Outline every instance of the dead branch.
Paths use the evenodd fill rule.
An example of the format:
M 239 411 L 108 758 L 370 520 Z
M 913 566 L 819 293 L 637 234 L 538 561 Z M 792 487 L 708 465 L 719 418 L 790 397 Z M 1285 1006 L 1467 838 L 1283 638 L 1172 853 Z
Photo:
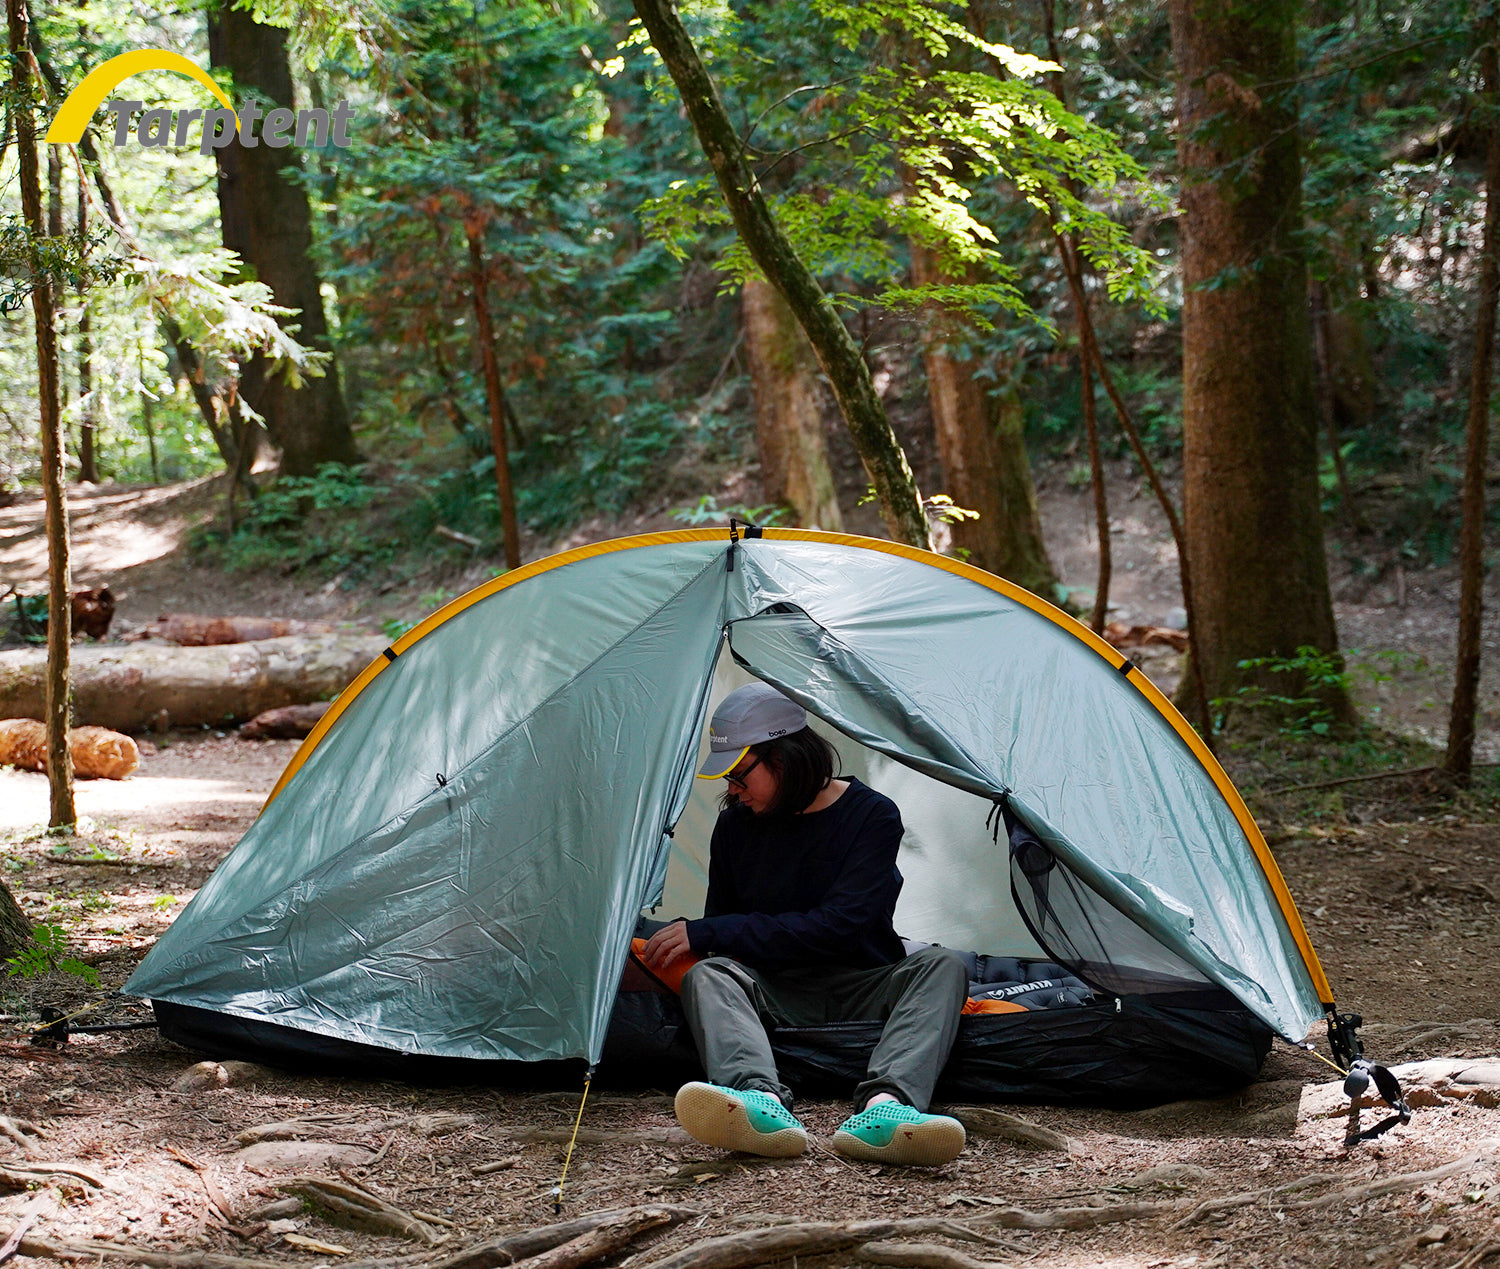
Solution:
M 1435 766 L 1421 766 L 1375 772 L 1330 779 L 1314 782 L 1283 786 L 1267 790 L 1277 794 L 1292 792 L 1314 790 L 1380 779 L 1427 774 L 1437 770 Z
M 278 1185 L 278 1189 L 300 1195 L 316 1206 L 358 1228 L 378 1233 L 414 1238 L 429 1246 L 434 1246 L 447 1236 L 411 1213 L 399 1208 L 361 1187 L 326 1177 L 298 1176 Z
M 42 1209 L 53 1197 L 50 1192 L 44 1190 L 36 1193 L 20 1213 L 17 1225 L 10 1235 L 0 1247 L 0 1265 L 4 1264 L 16 1254 L 26 1232 L 40 1215 Z
M 472 1175 L 479 1176 L 514 1168 L 522 1162 L 521 1157 L 513 1155 L 475 1166 L 472 1170 Z
M 968 1132 L 974 1135 L 1000 1138 L 1034 1149 L 1073 1153 L 1079 1149 L 1078 1143 L 1062 1134 L 1023 1118 L 987 1107 L 967 1106 L 950 1106 L 945 1108 L 947 1113 L 960 1121 Z
M 438 524 L 433 530 L 434 534 L 477 550 L 483 545 L 481 541 L 473 536 L 456 531 Z
M 739 1269 L 804 1256 L 822 1255 L 903 1234 L 956 1237 L 983 1242 L 984 1237 L 973 1230 L 946 1220 L 916 1218 L 907 1220 L 863 1221 L 840 1223 L 812 1222 L 781 1225 L 703 1240 L 661 1260 L 651 1262 L 642 1269 Z
M 192 1158 L 173 1146 L 167 1145 L 167 1150 L 172 1156 L 198 1174 L 200 1180 L 203 1184 L 208 1200 L 212 1207 L 227 1224 L 232 1224 L 235 1219 L 233 1210 L 227 1199 L 214 1181 L 204 1164 Z
M 994 1269 L 998 1262 L 978 1260 L 960 1251 L 940 1244 L 924 1243 L 872 1242 L 858 1246 L 851 1257 L 857 1261 L 886 1266 L 894 1266 L 898 1269 Z
M 319 1255 L 343 1256 L 351 1254 L 350 1249 L 334 1244 L 312 1238 L 292 1232 L 281 1235 L 282 1241 L 295 1248 Z
M 96 1172 L 79 1164 L 64 1162 L 40 1162 L 31 1164 L 10 1163 L 0 1167 L 0 1186 L 18 1190 L 28 1189 L 39 1182 L 44 1182 L 55 1176 L 67 1176 L 82 1180 L 89 1185 L 101 1189 L 105 1187 L 105 1180 Z

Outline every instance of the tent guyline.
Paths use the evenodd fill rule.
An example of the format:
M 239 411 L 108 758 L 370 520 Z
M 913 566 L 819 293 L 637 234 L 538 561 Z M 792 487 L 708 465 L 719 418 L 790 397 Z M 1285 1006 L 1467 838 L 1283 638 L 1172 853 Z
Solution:
M 894 799 L 905 823 L 897 926 L 908 939 L 966 951 L 973 1004 L 947 1077 L 968 1095 L 1140 1100 L 1233 1086 L 1254 1075 L 1274 1035 L 1297 1043 L 1320 1017 L 1345 1071 L 1357 1057 L 1353 1015 L 1341 1015 L 1277 864 L 1237 791 L 1191 727 L 1128 659 L 1054 606 L 972 566 L 902 544 L 733 523 L 728 531 L 691 529 L 598 543 L 516 569 L 451 602 L 392 644 L 337 700 L 288 766 L 255 824 L 137 969 L 125 990 L 151 1000 L 167 1034 L 212 1050 L 328 1060 L 576 1063 L 611 1074 L 636 1066 L 658 1081 L 687 1048 L 672 992 L 628 969 L 629 944 L 644 911 L 701 912 L 713 799 L 692 785 L 705 721 L 714 703 L 740 682 L 764 681 L 796 701 L 837 744 L 849 770 Z M 842 1080 L 844 1040 L 815 1034 L 781 1036 L 808 1085 Z

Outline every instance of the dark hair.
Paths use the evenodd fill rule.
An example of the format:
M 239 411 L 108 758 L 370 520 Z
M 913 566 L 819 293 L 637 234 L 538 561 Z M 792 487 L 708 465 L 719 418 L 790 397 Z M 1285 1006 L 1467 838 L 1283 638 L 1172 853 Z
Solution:
M 808 726 L 799 731 L 750 746 L 749 752 L 772 770 L 778 781 L 776 800 L 766 809 L 769 814 L 796 814 L 805 810 L 841 769 L 841 757 L 832 743 Z M 722 804 L 727 807 L 737 803 L 733 790 L 726 789 Z

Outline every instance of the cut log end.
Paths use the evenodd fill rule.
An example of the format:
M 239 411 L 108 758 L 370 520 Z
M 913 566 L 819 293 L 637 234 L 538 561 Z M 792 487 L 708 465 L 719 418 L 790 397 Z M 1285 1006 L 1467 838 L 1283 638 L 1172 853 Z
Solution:
M 128 736 L 102 727 L 86 726 L 69 730 L 68 743 L 75 775 L 81 778 L 123 779 L 139 768 L 140 756 L 136 742 Z M 0 765 L 9 765 L 30 771 L 47 772 L 47 738 L 45 724 L 31 719 L 0 719 Z

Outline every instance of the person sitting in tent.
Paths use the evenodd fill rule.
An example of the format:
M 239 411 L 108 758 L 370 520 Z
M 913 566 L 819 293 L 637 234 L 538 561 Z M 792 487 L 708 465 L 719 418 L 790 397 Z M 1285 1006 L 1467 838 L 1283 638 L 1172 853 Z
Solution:
M 709 1081 L 684 1084 L 675 1097 L 676 1117 L 691 1136 L 708 1145 L 776 1157 L 802 1154 L 808 1134 L 792 1113 L 792 1093 L 778 1077 L 767 1025 L 813 1026 L 848 1020 L 883 1020 L 884 1027 L 855 1096 L 857 1109 L 834 1134 L 833 1147 L 847 1157 L 891 1163 L 941 1165 L 956 1157 L 966 1143 L 963 1126 L 950 1117 L 925 1113 L 954 1040 L 969 982 L 963 960 L 952 950 L 929 946 L 909 955 L 891 923 L 902 880 L 895 861 L 904 826 L 895 803 L 856 779 L 835 778 L 837 751 L 808 725 L 805 711 L 772 687 L 757 682 L 727 695 L 710 721 L 710 753 L 698 777 L 728 780 L 728 789 L 712 837 L 704 918 L 671 922 L 648 939 L 642 958 L 652 969 L 663 969 L 687 954 L 703 957 L 682 979 L 682 1007 Z

